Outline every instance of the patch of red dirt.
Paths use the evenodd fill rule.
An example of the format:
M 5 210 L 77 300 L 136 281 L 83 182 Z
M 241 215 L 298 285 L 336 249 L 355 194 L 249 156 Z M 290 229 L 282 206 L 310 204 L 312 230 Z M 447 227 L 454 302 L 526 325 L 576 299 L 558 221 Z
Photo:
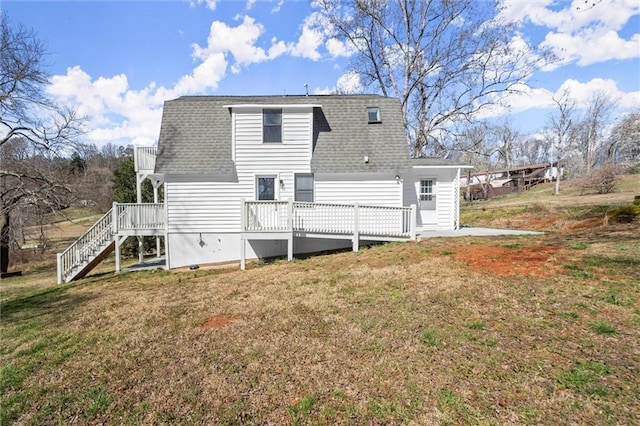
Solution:
M 483 245 L 471 245 L 463 248 L 456 255 L 456 259 L 460 260 L 466 263 L 476 272 L 488 272 L 504 276 L 523 275 L 548 276 L 553 275 L 557 264 L 557 256 L 559 249 L 553 247 L 539 246 L 517 248 L 499 247 Z
M 596 218 L 591 218 L 577 221 L 569 226 L 570 231 L 571 230 L 590 229 L 599 227 L 604 225 L 606 221 L 603 217 L 594 217 Z
M 224 326 L 232 322 L 234 319 L 229 317 L 221 316 L 210 317 L 206 322 L 203 323 L 203 327 L 206 328 L 219 328 Z

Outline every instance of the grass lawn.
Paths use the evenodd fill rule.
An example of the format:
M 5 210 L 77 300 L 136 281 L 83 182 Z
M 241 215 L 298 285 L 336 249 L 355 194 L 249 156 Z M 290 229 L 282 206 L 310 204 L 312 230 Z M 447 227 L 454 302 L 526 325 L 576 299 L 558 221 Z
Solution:
M 245 272 L 235 268 L 174 272 L 157 271 L 116 275 L 106 270 L 74 283 L 56 287 L 54 267 L 27 270 L 24 276 L 1 281 L 0 424 L 279 424 L 598 424 L 640 424 L 640 232 L 637 224 L 604 224 L 588 227 L 562 226 L 542 236 L 440 239 L 375 246 L 357 253 L 347 252 L 287 262 L 255 263 Z M 561 211 L 555 213 L 559 220 L 568 221 Z M 578 215 L 570 220 L 591 220 Z M 526 209 L 521 214 L 540 214 Z

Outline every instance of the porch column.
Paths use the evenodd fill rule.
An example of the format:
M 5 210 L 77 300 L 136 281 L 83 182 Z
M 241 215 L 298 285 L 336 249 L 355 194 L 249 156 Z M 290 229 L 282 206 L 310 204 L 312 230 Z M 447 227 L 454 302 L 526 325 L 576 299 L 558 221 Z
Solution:
M 159 180 L 155 180 L 153 181 L 154 193 L 154 203 L 157 204 L 158 202 L 158 189 L 160 184 Z M 161 254 L 160 237 L 156 235 L 156 258 L 160 258 Z
M 115 272 L 120 272 L 120 265 L 121 257 L 119 240 L 117 223 L 118 217 L 118 213 L 117 204 L 115 201 L 112 206 L 112 233 L 114 241 L 115 247 Z

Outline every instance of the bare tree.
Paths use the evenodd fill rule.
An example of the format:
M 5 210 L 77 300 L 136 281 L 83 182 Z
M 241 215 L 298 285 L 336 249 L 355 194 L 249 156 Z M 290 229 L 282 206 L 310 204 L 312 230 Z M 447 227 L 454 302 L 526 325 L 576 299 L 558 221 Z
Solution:
M 569 91 L 565 91 L 558 97 L 554 96 L 553 101 L 556 107 L 555 112 L 549 117 L 549 135 L 555 156 L 556 162 L 556 167 L 555 194 L 560 194 L 560 182 L 563 168 L 570 151 L 573 147 L 575 128 L 575 102 L 571 97 Z
M 513 159 L 514 163 L 518 163 L 520 165 L 524 165 L 545 163 L 549 161 L 550 148 L 548 139 L 540 135 L 532 135 L 518 138 L 514 144 L 513 151 L 514 152 Z
M 622 165 L 631 169 L 640 169 L 640 112 L 635 112 L 623 118 L 615 125 L 607 142 L 606 155 L 607 161 Z
M 610 117 L 615 104 L 611 97 L 606 93 L 601 91 L 593 94 L 590 99 L 586 111 L 582 120 L 576 124 L 576 148 L 581 152 L 583 167 L 582 174 L 588 175 L 596 165 L 599 152 L 603 149 L 605 142 L 604 131 L 610 123 Z
M 11 211 L 25 202 L 40 208 L 57 205 L 65 186 L 55 172 L 55 162 L 50 161 L 61 151 L 74 143 L 80 134 L 79 119 L 73 111 L 55 104 L 46 97 L 43 88 L 48 81 L 44 63 L 45 49 L 34 33 L 20 26 L 12 27 L 5 13 L 0 13 L 0 154 L 4 159 L 0 165 L 0 273 L 7 273 L 8 267 Z M 14 151 L 14 143 L 28 147 L 29 156 L 22 154 L 21 162 L 11 156 Z
M 507 121 L 505 121 L 500 124 L 493 126 L 493 130 L 496 146 L 496 152 L 498 155 L 498 163 L 505 168 L 511 168 L 516 160 L 515 155 L 516 145 L 521 137 L 517 129 L 516 129 Z
M 407 132 L 414 157 L 441 152 L 441 133 L 446 132 L 456 123 L 472 121 L 477 112 L 495 103 L 500 93 L 512 91 L 532 73 L 539 62 L 548 59 L 548 55 L 540 55 L 524 43 L 515 41 L 515 27 L 499 20 L 498 1 L 454 0 L 317 0 L 337 37 L 347 42 L 356 52 L 352 67 L 363 79 L 364 84 L 387 96 L 399 97 L 402 104 Z

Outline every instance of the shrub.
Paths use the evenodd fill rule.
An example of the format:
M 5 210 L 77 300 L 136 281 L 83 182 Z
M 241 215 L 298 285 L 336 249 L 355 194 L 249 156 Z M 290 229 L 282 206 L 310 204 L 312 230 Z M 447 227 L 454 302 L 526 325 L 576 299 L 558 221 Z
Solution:
M 640 216 L 640 204 L 636 204 L 634 200 L 634 204 L 623 206 L 618 207 L 613 210 L 609 213 L 609 222 L 616 223 L 631 223 L 637 220 Z
M 606 163 L 599 168 L 593 171 L 590 175 L 583 178 L 578 185 L 583 191 L 595 189 L 598 194 L 607 194 L 613 192 L 618 180 L 619 167 L 617 165 L 610 163 Z

